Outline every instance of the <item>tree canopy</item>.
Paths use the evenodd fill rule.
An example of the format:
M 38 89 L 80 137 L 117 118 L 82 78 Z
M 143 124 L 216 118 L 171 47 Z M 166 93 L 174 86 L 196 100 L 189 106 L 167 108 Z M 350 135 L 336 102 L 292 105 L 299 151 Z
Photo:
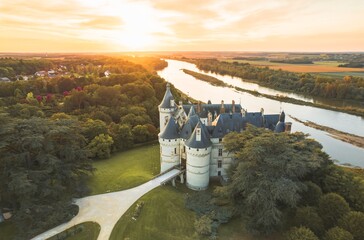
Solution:
M 274 133 L 268 130 L 248 126 L 246 130 L 242 133 L 231 133 L 224 137 L 224 147 L 228 150 L 234 152 L 237 162 L 231 172 L 231 181 L 228 185 L 216 190 L 219 195 L 230 198 L 234 203 L 236 209 L 248 216 L 248 227 L 252 232 L 265 233 L 269 233 L 275 230 L 281 225 L 284 209 L 295 207 L 298 203 L 302 194 L 307 188 L 304 182 L 304 178 L 328 161 L 328 156 L 321 151 L 322 146 L 302 133 L 287 134 L 285 133 L 280 134 Z

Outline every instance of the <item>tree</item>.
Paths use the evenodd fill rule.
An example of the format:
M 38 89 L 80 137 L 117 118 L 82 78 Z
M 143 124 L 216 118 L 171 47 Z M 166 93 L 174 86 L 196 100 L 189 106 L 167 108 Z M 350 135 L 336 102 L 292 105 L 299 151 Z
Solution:
M 147 126 L 143 125 L 136 125 L 132 130 L 133 138 L 136 144 L 137 143 L 142 143 L 147 141 L 149 137 L 149 132 Z
M 318 212 L 319 210 L 320 215 L 324 221 L 324 223 L 327 228 L 334 227 L 339 219 L 341 218 L 350 211 L 350 209 L 349 205 L 342 196 L 339 195 L 335 193 L 329 193 L 324 195 L 320 198 Z
M 324 162 L 328 161 L 328 156 L 321 151 L 322 145 L 311 139 L 307 139 L 303 133 L 285 134 L 287 133 L 277 134 L 265 129 L 258 129 L 249 125 L 243 133 L 236 133 L 228 134 L 224 139 L 224 147 L 229 150 L 233 150 L 238 161 L 237 165 L 233 167 L 230 184 L 221 188 L 216 191 L 218 195 L 229 197 L 234 203 L 237 210 L 248 215 L 248 219 L 247 223 L 250 231 L 261 233 L 269 233 L 276 229 L 282 222 L 282 210 L 288 207 L 295 207 L 300 199 L 300 194 L 306 189 L 302 179 L 314 170 L 319 168 Z M 234 141 L 229 138 L 232 136 Z M 240 140 L 239 135 L 244 141 Z
M 313 231 L 317 236 L 321 236 L 322 235 L 324 231 L 324 227 L 322 219 L 318 215 L 316 210 L 312 207 L 301 207 L 296 210 L 296 213 L 294 218 L 293 221 L 294 226 L 298 226 L 296 227 L 302 226 L 306 227 Z
M 90 141 L 100 134 L 106 134 L 108 133 L 107 126 L 103 121 L 99 120 L 87 119 L 86 121 L 82 123 L 82 134 Z
M 324 240 L 353 240 L 353 237 L 351 233 L 347 231 L 342 228 L 338 227 L 334 227 L 334 228 L 329 229 L 326 233 L 324 237 Z
M 302 193 L 302 197 L 301 201 L 300 201 L 302 205 L 311 206 L 317 206 L 319 202 L 319 200 L 322 195 L 322 191 L 320 187 L 316 184 L 310 181 L 309 182 L 305 182 L 305 184 L 307 187 L 307 189 Z
M 10 120 L 6 117 L 1 119 L 0 138 L 0 209 L 6 207 L 12 209 L 14 214 L 14 221 L 20 230 L 18 234 L 24 234 L 28 238 L 41 231 L 68 220 L 75 214 L 75 209 L 71 206 L 72 198 L 81 196 L 88 192 L 86 182 L 87 178 L 92 169 L 91 163 L 88 158 L 88 153 L 85 147 L 85 140 L 79 131 L 79 127 L 75 121 L 69 120 L 50 121 L 42 118 L 18 119 L 14 118 Z
M 354 240 L 363 240 L 364 238 L 364 213 L 362 212 L 352 211 L 348 213 L 340 220 L 338 225 L 352 234 L 354 238 Z
M 301 227 L 297 228 L 298 227 L 294 227 L 286 233 L 284 237 L 285 240 L 319 240 L 319 238 L 309 229 L 305 227 Z
M 115 150 L 124 150 L 130 148 L 133 144 L 133 137 L 132 133 L 131 128 L 130 126 L 125 124 L 121 125 L 113 123 L 112 122 L 109 126 L 109 132 L 112 137 L 114 141 L 114 145 Z
M 88 148 L 90 151 L 92 155 L 92 157 L 97 158 L 103 159 L 108 158 L 110 157 L 111 149 L 111 147 L 114 142 L 112 138 L 112 137 L 107 134 L 100 134 L 97 136 L 89 143 Z

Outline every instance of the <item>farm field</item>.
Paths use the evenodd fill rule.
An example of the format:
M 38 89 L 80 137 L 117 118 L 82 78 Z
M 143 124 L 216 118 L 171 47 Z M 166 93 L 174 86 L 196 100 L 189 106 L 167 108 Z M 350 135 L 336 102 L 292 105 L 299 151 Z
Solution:
M 314 64 L 290 64 L 278 63 L 266 61 L 260 61 L 238 60 L 224 60 L 222 61 L 231 62 L 248 63 L 252 65 L 266 67 L 277 70 L 280 69 L 287 71 L 296 72 L 324 73 L 328 75 L 332 73 L 343 73 L 343 75 L 331 75 L 333 76 L 337 76 L 354 75 L 351 73 L 360 73 L 354 76 L 364 76 L 364 68 L 346 68 L 336 67 L 343 62 L 329 61 L 322 61 L 314 62 Z

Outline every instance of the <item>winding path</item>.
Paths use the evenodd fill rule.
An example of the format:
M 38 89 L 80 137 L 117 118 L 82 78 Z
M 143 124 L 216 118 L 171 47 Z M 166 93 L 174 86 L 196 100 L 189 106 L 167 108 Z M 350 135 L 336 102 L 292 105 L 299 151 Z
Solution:
M 102 227 L 97 240 L 105 240 L 109 238 L 116 223 L 121 217 L 132 205 L 135 202 L 146 193 L 157 187 L 166 180 L 178 174 L 181 170 L 174 169 L 137 187 L 122 191 L 90 196 L 78 199 L 74 202 L 79 206 L 79 212 L 75 217 L 68 222 L 60 225 L 31 239 L 34 240 L 43 240 L 53 236 L 69 228 L 81 223 L 88 221 L 96 222 Z

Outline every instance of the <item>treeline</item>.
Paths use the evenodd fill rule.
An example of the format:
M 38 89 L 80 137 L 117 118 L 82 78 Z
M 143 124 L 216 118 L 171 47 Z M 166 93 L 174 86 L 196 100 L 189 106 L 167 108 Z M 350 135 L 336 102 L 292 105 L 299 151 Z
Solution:
M 124 72 L 111 74 L 109 78 L 90 74 L 95 68 L 87 68 L 86 75 L 35 79 L 30 81 L 15 81 L 0 84 L 0 118 L 1 122 L 0 135 L 0 210 L 8 209 L 14 214 L 10 221 L 17 225 L 20 239 L 26 239 L 72 218 L 77 212 L 77 207 L 72 205 L 72 198 L 83 196 L 88 193 L 87 183 L 88 177 L 92 172 L 92 160 L 106 159 L 114 152 L 128 149 L 135 144 L 157 139 L 159 123 L 158 106 L 165 92 L 166 84 L 162 78 L 143 67 L 143 63 L 135 63 L 118 59 L 107 59 L 103 64 Z M 163 64 L 157 59 L 148 61 L 147 65 L 149 69 L 160 68 Z M 75 59 L 74 65 L 67 63 L 71 68 L 80 65 L 80 59 Z M 179 101 L 179 94 L 172 86 L 172 91 Z
M 192 76 L 196 78 L 197 79 L 207 82 L 215 86 L 226 86 L 226 84 L 220 80 L 214 77 L 203 74 L 189 70 L 185 69 L 183 69 L 183 72 Z
M 51 61 L 42 59 L 27 60 L 10 58 L 0 58 L 0 77 L 8 77 L 9 79 L 13 79 L 18 75 L 28 75 L 33 74 L 37 71 L 48 69 L 50 69 L 54 67 L 54 65 Z
M 209 71 L 225 75 L 236 76 L 248 81 L 256 82 L 261 85 L 276 89 L 296 92 L 313 96 L 318 96 L 338 99 L 353 100 L 361 102 L 364 101 L 364 79 L 360 77 L 347 76 L 342 79 L 309 74 L 310 73 L 295 73 L 286 71 L 269 69 L 268 67 L 256 67 L 246 63 L 232 62 L 234 63 L 223 62 L 213 59 L 199 59 L 193 61 L 200 70 Z
M 268 60 L 271 62 L 279 63 L 296 64 L 313 64 L 313 61 L 310 59 L 306 57 L 307 58 L 301 58 L 285 59 L 274 59 Z
M 64 74 L 73 75 L 73 74 L 80 75 L 89 75 L 104 76 L 104 72 L 107 70 L 112 73 L 117 74 L 148 71 L 152 72 L 160 70 L 167 67 L 168 63 L 157 58 L 151 57 L 129 57 L 125 56 L 119 57 L 97 56 L 71 56 L 61 59 L 56 58 L 52 59 L 34 59 L 0 58 L 0 77 L 7 77 L 12 80 L 15 80 L 17 75 L 33 75 L 38 71 L 46 71 L 51 70 L 60 71 Z
M 364 67 L 364 63 L 360 62 L 349 62 L 351 63 L 343 64 L 338 65 L 338 67 L 351 68 L 362 68 Z

